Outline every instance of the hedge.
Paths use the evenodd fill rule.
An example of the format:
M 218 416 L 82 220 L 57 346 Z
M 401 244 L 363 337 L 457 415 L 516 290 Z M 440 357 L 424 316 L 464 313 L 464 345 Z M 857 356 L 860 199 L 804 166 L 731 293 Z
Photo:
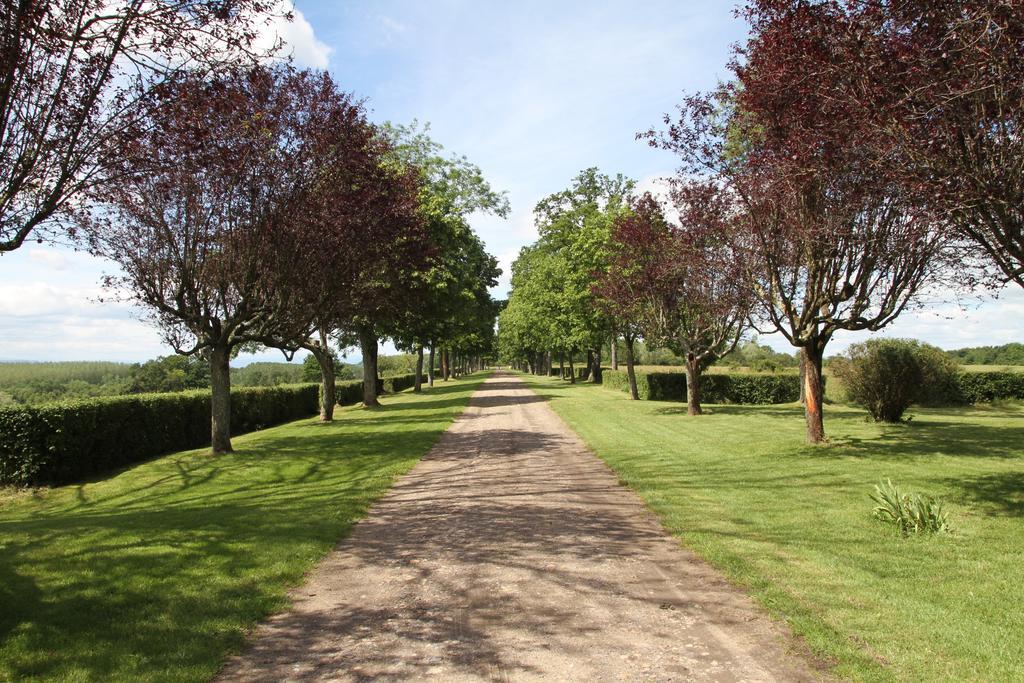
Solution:
M 57 484 L 75 481 L 167 453 L 206 446 L 210 441 L 210 392 L 206 390 L 96 398 L 26 407 L 0 409 L 0 484 Z M 240 434 L 315 414 L 319 411 L 319 384 L 239 388 L 232 390 L 231 433 Z M 363 397 L 362 380 L 337 382 L 336 399 L 339 404 L 359 403 Z M 380 379 L 379 393 L 397 393 L 414 385 L 415 375 L 409 374 Z
M 21 485 L 68 483 L 170 452 L 201 447 L 210 443 L 210 393 L 207 389 L 182 392 L 96 398 L 24 407 L 0 409 L 0 483 Z M 231 432 L 237 434 L 308 416 L 318 411 L 318 384 L 241 388 L 232 391 Z
M 799 375 L 788 374 L 703 374 L 701 381 L 701 401 L 708 403 L 773 404 L 794 402 L 799 400 L 800 392 Z M 686 372 L 653 372 L 635 371 L 639 398 L 646 400 L 666 400 L 683 401 L 687 400 Z M 625 370 L 614 370 L 604 369 L 603 374 L 603 385 L 629 393 L 628 376 Z
M 1020 373 L 1000 371 L 987 371 L 985 372 L 964 372 L 958 373 L 959 396 L 954 397 L 961 402 L 971 404 L 992 402 L 998 400 L 1024 400 L 1024 373 Z
M 708 403 L 775 404 L 799 401 L 799 375 L 792 373 L 766 374 L 716 374 L 702 375 L 702 401 Z M 1024 373 L 994 371 L 990 372 L 962 372 L 957 374 L 955 387 L 945 387 L 939 396 L 926 397 L 921 403 L 928 405 L 956 405 L 984 403 L 1000 400 L 1024 400 Z M 686 401 L 686 372 L 652 372 L 636 371 L 638 393 L 641 399 Z M 627 372 L 604 369 L 603 380 L 605 385 L 628 393 Z M 827 383 L 828 377 L 822 379 Z
M 416 373 L 392 376 L 383 378 L 380 382 L 379 389 L 379 393 L 396 393 L 415 386 Z M 426 375 L 421 375 L 421 383 L 426 381 Z

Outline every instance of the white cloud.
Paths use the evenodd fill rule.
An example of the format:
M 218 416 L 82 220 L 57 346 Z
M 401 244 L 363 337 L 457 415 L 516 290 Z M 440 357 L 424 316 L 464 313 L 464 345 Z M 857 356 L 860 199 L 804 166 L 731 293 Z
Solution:
M 330 56 L 334 49 L 318 39 L 312 26 L 302 13 L 289 0 L 285 0 L 279 4 L 274 14 L 281 15 L 291 11 L 293 18 L 290 22 L 277 16 L 266 26 L 257 42 L 257 47 L 267 49 L 280 40 L 283 44 L 280 52 L 280 56 L 291 56 L 297 66 L 321 69 L 328 68 Z
M 126 304 L 118 302 L 100 304 L 96 301 L 103 293 L 99 287 L 70 289 L 39 281 L 0 284 L 0 318 L 37 318 L 55 315 L 79 315 L 90 318 L 123 317 L 127 309 Z
M 1013 286 L 1002 291 L 998 298 L 982 296 L 969 304 L 937 303 L 903 313 L 896 321 L 877 333 L 859 332 L 838 332 L 825 350 L 827 355 L 842 353 L 850 344 L 878 337 L 897 337 L 918 339 L 948 350 L 967 347 L 997 345 L 1021 341 L 1024 334 L 1021 324 L 1024 319 L 1024 289 Z M 760 341 L 780 351 L 790 352 L 794 350 L 779 333 L 760 337 Z
M 52 250 L 41 248 L 31 248 L 29 251 L 29 257 L 31 261 L 41 264 L 53 270 L 66 270 L 69 266 L 69 261 L 62 253 Z

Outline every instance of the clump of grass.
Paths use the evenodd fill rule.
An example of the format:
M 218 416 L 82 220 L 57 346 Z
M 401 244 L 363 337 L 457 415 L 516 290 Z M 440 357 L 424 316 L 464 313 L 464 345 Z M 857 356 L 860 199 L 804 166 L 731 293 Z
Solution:
M 889 479 L 875 486 L 875 492 L 869 497 L 877 503 L 873 511 L 874 517 L 884 522 L 894 524 L 904 536 L 919 533 L 936 533 L 948 531 L 948 514 L 944 509 L 941 502 L 925 495 L 914 492 L 903 492 Z

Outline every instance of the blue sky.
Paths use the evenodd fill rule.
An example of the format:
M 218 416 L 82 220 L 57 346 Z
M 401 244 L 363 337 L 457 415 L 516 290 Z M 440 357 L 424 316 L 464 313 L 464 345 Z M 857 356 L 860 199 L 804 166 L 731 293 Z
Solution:
M 476 216 L 473 224 L 507 272 L 494 295 L 505 295 L 508 267 L 521 246 L 535 239 L 531 209 L 541 197 L 565 187 L 578 171 L 593 165 L 610 174 L 621 172 L 649 187 L 674 168 L 673 158 L 634 140 L 636 132 L 658 124 L 684 93 L 708 88 L 726 76 L 730 45 L 744 38 L 744 25 L 733 17 L 729 2 L 691 0 L 614 2 L 378 1 L 297 0 L 295 23 L 274 28 L 288 43 L 298 65 L 329 69 L 343 88 L 363 98 L 373 121 L 430 122 L 434 139 L 478 164 L 496 188 L 508 191 L 513 210 L 509 220 Z M 138 361 L 171 352 L 127 304 L 98 303 L 100 274 L 112 268 L 84 254 L 44 245 L 32 245 L 0 258 L 0 359 L 65 360 L 92 359 Z M 999 299 L 969 299 L 967 310 L 948 302 L 902 316 L 885 334 L 920 338 L 945 348 L 1019 341 L 1024 313 L 1024 291 L 1007 289 Z M 866 337 L 865 333 L 838 336 L 829 352 Z M 778 349 L 787 349 L 784 339 L 763 338 Z M 280 359 L 280 353 L 269 352 L 260 359 Z

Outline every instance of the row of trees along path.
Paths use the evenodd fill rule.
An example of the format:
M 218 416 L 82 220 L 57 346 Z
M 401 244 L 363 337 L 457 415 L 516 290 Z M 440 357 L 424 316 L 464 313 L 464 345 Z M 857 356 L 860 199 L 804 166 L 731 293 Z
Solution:
M 731 351 L 748 329 L 780 334 L 799 350 L 808 442 L 824 442 L 822 363 L 828 343 L 838 331 L 876 331 L 940 293 L 983 286 L 1024 285 L 1024 137 L 1024 12 L 1004 2 L 866 4 L 785 0 L 752 0 L 740 11 L 752 27 L 749 40 L 737 48 L 729 65 L 734 79 L 712 92 L 687 96 L 661 128 L 637 136 L 678 156 L 680 169 L 668 182 L 667 200 L 635 195 L 626 179 L 570 215 L 577 220 L 552 223 L 548 199 L 537 208 L 540 239 L 515 261 L 509 305 L 500 318 L 500 345 L 506 357 L 543 372 L 545 354 L 590 346 L 596 338 L 624 339 L 632 397 L 637 395 L 632 359 L 633 342 L 640 337 L 685 356 L 690 414 L 700 414 L 700 375 L 712 363 Z M 576 196 L 596 183 L 608 189 L 608 178 L 591 169 L 575 180 L 571 189 L 552 198 Z
M 302 348 L 316 356 L 323 377 L 321 419 L 331 421 L 335 403 L 334 347 L 360 346 L 364 362 L 364 405 L 377 405 L 377 347 L 382 337 L 418 354 L 417 392 L 425 347 L 430 349 L 429 377 L 432 383 L 435 348 L 447 377 L 454 357 L 471 358 L 490 352 L 497 306 L 488 293 L 501 271 L 466 221 L 474 211 L 508 214 L 508 202 L 465 157 L 446 156 L 422 126 L 371 125 L 360 102 L 341 90 L 326 72 L 296 70 L 275 56 L 281 44 L 258 48 L 260 31 L 269 20 L 290 17 L 276 1 L 241 0 L 228 7 L 218 0 L 107 3 L 100 0 L 58 0 L 5 5 L 0 68 L 0 255 L 28 241 L 69 241 L 113 262 L 119 272 L 105 279 L 111 296 L 134 300 L 177 353 L 201 355 L 211 366 L 213 452 L 230 451 L 230 359 L 242 349 L 280 348 L 288 358 Z

